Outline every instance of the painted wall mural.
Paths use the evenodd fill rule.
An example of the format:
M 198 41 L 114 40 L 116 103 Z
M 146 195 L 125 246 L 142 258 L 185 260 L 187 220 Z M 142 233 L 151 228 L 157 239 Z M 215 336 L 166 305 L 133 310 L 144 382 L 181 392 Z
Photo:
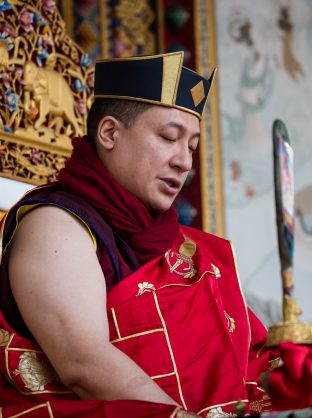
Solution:
M 232 240 L 236 249 L 243 286 L 250 302 L 262 308 L 262 317 L 267 323 L 279 316 L 281 290 L 275 221 L 273 177 L 272 123 L 277 118 L 285 121 L 294 150 L 296 219 L 295 248 L 295 294 L 303 310 L 302 320 L 312 320 L 312 309 L 310 301 L 312 290 L 312 121 L 311 113 L 312 91 L 312 0 L 283 0 L 254 2 L 238 0 L 217 0 L 216 5 L 216 17 L 219 71 L 219 85 L 223 154 L 226 235 Z

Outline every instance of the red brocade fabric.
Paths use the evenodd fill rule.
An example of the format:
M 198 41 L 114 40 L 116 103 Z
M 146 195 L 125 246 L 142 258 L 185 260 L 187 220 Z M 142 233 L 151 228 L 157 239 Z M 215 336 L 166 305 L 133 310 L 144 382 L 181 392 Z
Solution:
M 282 410 L 304 408 L 312 405 L 312 346 L 297 345 L 290 342 L 284 342 L 279 345 L 279 354 L 283 362 L 282 366 L 274 370 L 270 373 L 269 384 L 269 390 L 272 398 L 273 408 L 276 410 Z
M 107 309 L 111 342 L 131 358 L 184 409 L 197 412 L 200 416 L 213 418 L 232 413 L 238 400 L 246 402 L 246 412 L 270 411 L 270 401 L 254 379 L 259 372 L 268 368 L 274 352 L 259 358 L 256 353 L 266 337 L 265 329 L 258 319 L 246 308 L 237 278 L 231 247 L 228 242 L 217 237 L 187 228 L 182 228 L 181 237 L 174 242 L 170 250 L 164 255 L 154 258 L 118 284 L 107 295 Z M 54 417 L 75 417 L 79 416 L 98 417 L 173 417 L 175 408 L 152 403 L 127 401 L 101 401 L 92 402 L 76 399 L 61 383 L 54 379 L 47 359 L 35 343 L 19 336 L 0 313 L 0 369 L 5 383 L 0 389 L 0 404 L 3 408 L 2 413 L 4 418 L 24 412 L 29 417 L 50 417 L 48 407 L 52 410 Z M 194 243 L 196 250 L 192 258 L 180 255 L 181 246 L 186 238 Z
M 172 206 L 168 211 L 152 216 L 146 207 L 134 196 L 120 185 L 110 174 L 99 159 L 94 148 L 86 138 L 74 138 L 73 143 L 74 149 L 71 158 L 67 161 L 64 169 L 60 171 L 59 180 L 64 189 L 80 197 L 91 206 L 97 210 L 114 231 L 118 235 L 133 249 L 142 264 L 165 252 L 179 235 L 179 228 L 176 211 Z

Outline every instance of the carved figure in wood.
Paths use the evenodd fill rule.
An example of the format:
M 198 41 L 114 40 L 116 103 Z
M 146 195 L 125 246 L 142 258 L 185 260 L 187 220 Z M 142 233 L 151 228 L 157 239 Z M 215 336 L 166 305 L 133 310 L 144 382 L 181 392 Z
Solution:
M 65 79 L 57 72 L 48 68 L 41 68 L 32 62 L 26 62 L 24 66 L 25 94 L 25 109 L 29 109 L 31 96 L 34 101 L 37 105 L 39 110 L 38 117 L 33 126 L 37 129 L 44 123 L 45 119 L 49 112 L 58 117 L 64 117 L 73 127 L 75 136 L 81 134 L 74 111 L 74 103 L 72 93 Z M 61 118 L 58 123 L 56 119 L 52 126 L 56 124 L 56 131 L 58 134 L 62 124 Z

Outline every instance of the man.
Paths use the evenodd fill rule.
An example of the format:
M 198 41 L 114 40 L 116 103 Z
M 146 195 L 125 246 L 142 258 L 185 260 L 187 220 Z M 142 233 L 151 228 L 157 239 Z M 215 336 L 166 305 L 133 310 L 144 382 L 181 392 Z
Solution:
M 74 152 L 59 176 L 59 183 L 39 188 L 26 195 L 10 212 L 3 226 L 3 257 L 1 268 L 0 364 L 3 376 L 0 401 L 3 416 L 64 416 L 117 417 L 126 415 L 136 417 L 161 416 L 229 416 L 233 413 L 269 411 L 270 399 L 258 385 L 258 376 L 276 363 L 276 354 L 264 349 L 266 331 L 254 315 L 248 311 L 239 287 L 231 246 L 227 241 L 178 225 L 173 204 L 192 166 L 192 156 L 198 146 L 200 134 L 199 123 L 212 81 L 182 67 L 183 52 L 162 55 L 100 61 L 96 64 L 95 83 L 95 100 L 88 119 L 88 138 L 73 140 Z

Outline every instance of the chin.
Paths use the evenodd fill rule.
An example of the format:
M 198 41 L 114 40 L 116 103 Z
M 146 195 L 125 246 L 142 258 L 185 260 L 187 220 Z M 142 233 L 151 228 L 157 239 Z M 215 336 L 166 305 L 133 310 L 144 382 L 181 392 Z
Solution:
M 172 199 L 170 199 L 170 201 L 163 199 L 163 201 L 153 201 L 148 203 L 150 204 L 146 207 L 150 208 L 148 209 L 154 212 L 164 212 L 170 209 L 173 204 L 174 200 Z

